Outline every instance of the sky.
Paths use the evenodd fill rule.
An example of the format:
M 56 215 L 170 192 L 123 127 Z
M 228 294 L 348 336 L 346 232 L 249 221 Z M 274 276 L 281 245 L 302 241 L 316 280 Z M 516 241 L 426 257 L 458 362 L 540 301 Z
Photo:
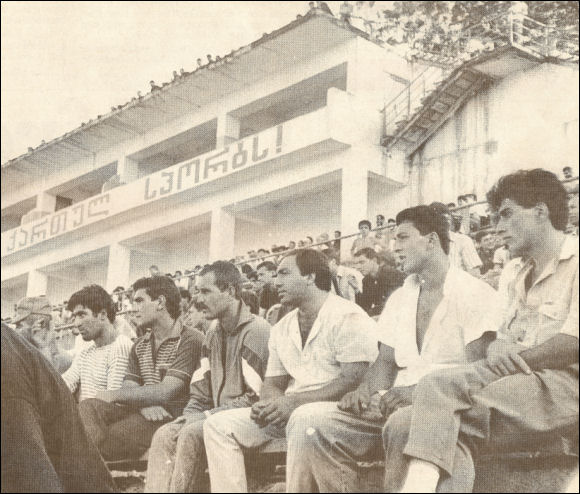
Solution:
M 174 70 L 194 70 L 197 57 L 205 60 L 207 54 L 222 55 L 247 44 L 295 19 L 297 14 L 305 14 L 308 10 L 308 1 L 226 2 L 56 2 L 2 1 L 1 6 L 1 163 L 27 152 L 27 148 L 58 137 L 100 114 L 107 114 L 112 107 L 126 103 L 140 91 L 144 94 L 150 91 L 149 80 L 159 83 L 170 81 Z M 327 2 L 336 11 L 341 2 Z

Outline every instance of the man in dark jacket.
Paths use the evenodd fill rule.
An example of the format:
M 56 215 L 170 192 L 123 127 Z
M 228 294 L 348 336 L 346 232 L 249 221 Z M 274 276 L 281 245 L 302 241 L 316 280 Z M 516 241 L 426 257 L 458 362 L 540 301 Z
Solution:
M 196 280 L 197 303 L 207 319 L 217 320 L 217 324 L 208 331 L 202 349 L 202 358 L 191 379 L 190 399 L 181 417 L 161 427 L 153 438 L 149 456 L 145 492 L 206 492 L 207 486 L 202 482 L 206 464 L 203 436 L 203 423 L 207 417 L 221 410 L 251 406 L 258 399 L 268 357 L 268 341 L 271 327 L 265 320 L 252 314 L 240 298 L 242 281 L 240 273 L 232 263 L 218 261 L 203 270 Z
M 364 248 L 355 253 L 355 260 L 356 266 L 363 276 L 362 292 L 357 295 L 357 303 L 371 316 L 376 316 L 380 315 L 387 300 L 391 293 L 402 285 L 405 278 L 404 274 L 388 264 L 380 264 L 378 255 L 372 248 Z

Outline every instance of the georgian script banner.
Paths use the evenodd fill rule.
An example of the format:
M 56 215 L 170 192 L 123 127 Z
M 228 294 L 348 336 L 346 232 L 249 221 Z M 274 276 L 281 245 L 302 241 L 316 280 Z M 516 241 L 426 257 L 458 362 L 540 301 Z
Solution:
M 274 158 L 283 153 L 283 124 L 260 133 L 235 142 L 219 150 L 210 152 L 177 164 L 128 184 L 111 190 L 78 203 L 40 219 L 6 232 L 2 234 L 2 257 L 63 234 L 149 202 L 157 200 L 223 177 L 237 171 Z

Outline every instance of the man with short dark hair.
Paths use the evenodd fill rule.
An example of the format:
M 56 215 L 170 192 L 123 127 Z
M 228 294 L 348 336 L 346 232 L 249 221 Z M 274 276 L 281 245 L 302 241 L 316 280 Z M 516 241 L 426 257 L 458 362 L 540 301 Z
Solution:
M 362 288 L 362 282 L 363 278 L 360 272 L 354 269 L 340 264 L 340 254 L 336 251 L 332 249 L 326 249 L 321 252 L 328 258 L 329 267 L 331 271 L 332 275 L 331 293 L 342 297 L 356 303 L 356 295 Z
M 72 393 L 78 392 L 78 401 L 81 402 L 86 399 L 95 397 L 99 391 L 114 390 L 121 388 L 127 370 L 129 354 L 133 345 L 130 338 L 120 333 L 114 325 L 116 310 L 111 296 L 101 287 L 97 285 L 90 285 L 73 294 L 68 301 L 67 309 L 72 313 L 75 326 L 84 341 L 90 341 L 94 343 L 76 355 L 71 366 L 62 376 Z
M 218 322 L 207 333 L 202 350 L 202 357 L 191 379 L 189 401 L 181 417 L 161 427 L 154 435 L 149 455 L 145 492 L 205 492 L 206 487 L 202 481 L 206 463 L 203 436 L 203 421 L 217 411 L 251 406 L 258 399 L 267 361 L 267 349 L 270 327 L 262 318 L 252 315 L 241 299 L 241 275 L 233 264 L 222 261 L 217 261 L 201 272 L 196 281 L 197 303 L 206 319 Z
M 287 467 L 287 492 L 350 492 L 356 485 L 356 460 L 374 460 L 382 456 L 381 433 L 386 420 L 398 409 L 412 404 L 414 387 L 422 376 L 439 368 L 461 365 L 467 361 L 483 357 L 488 331 L 496 331 L 494 321 L 487 321 L 488 304 L 494 305 L 495 293 L 489 286 L 451 265 L 448 256 L 449 248 L 448 225 L 445 218 L 426 205 L 402 210 L 397 217 L 396 254 L 401 257 L 403 270 L 408 276 L 404 285 L 389 298 L 379 321 L 379 356 L 368 370 L 358 388 L 344 395 L 339 403 L 314 403 L 296 409 L 287 428 L 289 438 L 288 457 L 295 461 Z
M 354 255 L 356 266 L 363 276 L 362 287 L 362 292 L 357 295 L 357 303 L 371 316 L 376 316 L 380 315 L 386 302 L 393 291 L 402 286 L 406 275 L 393 267 L 386 264 L 380 265 L 377 253 L 372 248 L 365 248 L 358 251 Z
M 331 275 L 327 260 L 322 253 L 313 249 L 304 249 L 291 252 L 282 259 L 278 268 L 276 283 L 282 303 L 296 307 L 272 328 L 269 343 L 269 357 L 267 370 L 259 401 L 249 408 L 224 411 L 211 416 L 204 422 L 204 436 L 212 492 L 247 492 L 247 485 L 242 448 L 257 448 L 285 435 L 285 426 L 293 411 L 302 404 L 314 401 L 335 400 L 358 385 L 361 375 L 377 354 L 375 323 L 355 304 L 330 293 Z M 227 464 L 227 474 L 223 469 Z
M 483 275 L 494 268 L 495 238 L 495 233 L 491 230 L 481 230 L 475 234 L 475 239 L 477 246 L 477 251 L 483 265 L 480 268 L 480 274 Z
M 365 248 L 375 249 L 376 244 L 377 246 L 377 241 L 374 236 L 370 234 L 372 226 L 370 221 L 365 219 L 359 222 L 358 227 L 360 233 L 358 237 L 353 241 L 351 248 L 351 255 L 355 256 L 355 253 Z
M 276 271 L 276 265 L 271 261 L 265 261 L 257 265 L 258 291 L 260 314 L 263 317 L 270 308 L 274 305 L 280 303 L 280 300 L 274 283 Z
M 79 410 L 87 431 L 105 459 L 138 458 L 146 451 L 156 430 L 165 422 L 180 415 L 188 399 L 187 387 L 200 358 L 203 335 L 199 331 L 185 328 L 179 320 L 180 310 L 180 294 L 172 280 L 163 276 L 138 279 L 133 286 L 134 295 L 133 306 L 137 312 L 134 318 L 140 330 L 149 331 L 137 340 L 132 348 L 127 372 L 121 389 L 97 392 L 96 398 L 90 398 L 79 403 Z
M 480 273 L 480 268 L 482 264 L 481 260 L 478 255 L 474 244 L 471 238 L 465 234 L 453 231 L 452 227 L 453 219 L 449 209 L 443 204 L 439 202 L 434 202 L 429 206 L 434 208 L 437 212 L 445 216 L 449 224 L 450 229 L 449 233 L 450 241 L 450 250 L 449 254 L 451 263 L 455 266 L 463 269 L 474 276 L 478 277 Z
M 393 429 L 385 434 L 387 469 L 398 472 L 386 480 L 386 492 L 471 492 L 474 479 L 473 455 L 477 448 L 489 443 L 503 449 L 529 446 L 568 433 L 578 436 L 578 258 L 578 242 L 564 234 L 568 216 L 566 190 L 554 174 L 544 170 L 536 169 L 517 172 L 500 178 L 488 194 L 488 204 L 498 217 L 497 230 L 514 258 L 505 268 L 500 279 L 500 292 L 507 302 L 496 340 L 487 348 L 487 358 L 467 366 L 436 371 L 423 378 L 415 389 L 412 408 L 400 414 Z

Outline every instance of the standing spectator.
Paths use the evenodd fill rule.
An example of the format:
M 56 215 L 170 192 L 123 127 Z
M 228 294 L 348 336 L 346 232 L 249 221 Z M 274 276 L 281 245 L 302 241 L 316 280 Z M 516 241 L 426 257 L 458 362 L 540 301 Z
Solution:
M 405 275 L 393 267 L 388 265 L 380 265 L 377 253 L 372 248 L 365 248 L 355 252 L 355 260 L 357 268 L 364 277 L 362 283 L 362 293 L 358 293 L 357 302 L 370 316 L 377 316 L 381 314 L 385 304 L 392 292 L 401 286 L 405 279 Z
M 162 276 L 138 279 L 133 286 L 135 307 L 138 311 L 135 318 L 141 330 L 150 330 L 135 342 L 131 351 L 128 368 L 122 389 L 98 392 L 95 398 L 85 400 L 78 405 L 87 432 L 105 459 L 110 460 L 139 457 L 149 448 L 154 432 L 165 422 L 180 415 L 188 398 L 188 386 L 195 368 L 199 363 L 203 335 L 199 331 L 186 329 L 178 320 L 180 313 L 180 297 L 178 289 L 169 278 Z
M 482 263 L 474 244 L 471 238 L 464 234 L 452 231 L 452 218 L 451 214 L 446 206 L 439 202 L 434 202 L 429 206 L 435 209 L 438 213 L 444 215 L 450 226 L 450 240 L 451 240 L 449 257 L 452 265 L 460 268 L 477 277 L 479 276 Z
M 1 492 L 116 492 L 115 484 L 95 446 L 89 439 L 81 421 L 74 398 L 56 370 L 35 348 L 2 322 L 1 336 Z
M 334 234 L 334 239 L 332 243 L 332 247 L 336 252 L 340 253 L 341 243 L 341 238 L 340 240 L 341 235 L 341 231 L 335 229 Z
M 218 261 L 202 271 L 196 283 L 199 295 L 197 300 L 206 318 L 217 323 L 206 335 L 202 351 L 203 355 L 191 379 L 190 398 L 182 416 L 160 428 L 153 437 L 148 463 L 145 492 L 207 492 L 202 482 L 206 464 L 203 437 L 203 421 L 217 411 L 251 406 L 258 399 L 268 357 L 268 342 L 270 327 L 263 319 L 252 315 L 241 299 L 241 276 L 233 264 Z
M 72 360 L 72 356 L 67 352 L 61 350 L 56 343 L 56 334 L 51 319 L 52 318 L 50 301 L 44 296 L 26 297 L 20 300 L 16 307 L 16 317 L 12 322 L 16 327 L 16 331 L 30 343 L 37 348 L 59 373 L 63 373 L 70 367 Z
M 351 249 L 351 255 L 355 256 L 355 253 L 363 249 L 367 248 L 374 249 L 377 244 L 377 240 L 370 233 L 372 226 L 370 220 L 361 220 L 358 225 L 359 232 L 360 232 L 359 236 L 353 242 Z
M 252 407 L 223 411 L 210 416 L 204 423 L 204 438 L 212 492 L 247 492 L 247 482 L 242 448 L 256 448 L 268 443 L 273 439 L 286 437 L 285 427 L 293 411 L 301 405 L 315 401 L 333 401 L 357 386 L 363 373 L 377 355 L 376 324 L 355 304 L 329 293 L 331 282 L 331 275 L 325 256 L 314 248 L 291 252 L 281 262 L 278 268 L 276 284 L 283 303 L 296 307 L 272 328 L 269 341 L 269 357 L 266 375 L 259 399 Z M 224 474 L 224 464 L 229 470 Z
M 90 398 L 94 398 L 99 391 L 114 390 L 121 388 L 127 370 L 129 354 L 133 344 L 130 338 L 120 333 L 114 326 L 115 316 L 115 309 L 112 299 L 104 289 L 97 285 L 90 285 L 75 293 L 69 299 L 67 308 L 73 313 L 74 323 L 84 341 L 90 341 L 94 343 L 74 357 L 71 367 L 61 376 L 73 394 L 78 390 L 78 402 Z
M 260 315 L 263 317 L 270 307 L 281 302 L 274 283 L 274 279 L 276 274 L 276 265 L 270 261 L 265 261 L 257 266 L 258 285 L 259 289 L 258 294 L 259 299 Z
M 341 265 L 339 261 L 340 257 L 338 252 L 332 249 L 326 249 L 322 252 L 328 257 L 328 262 L 332 275 L 331 293 L 342 297 L 356 303 L 356 294 L 362 290 L 362 286 L 363 278 L 360 272 L 354 269 Z

